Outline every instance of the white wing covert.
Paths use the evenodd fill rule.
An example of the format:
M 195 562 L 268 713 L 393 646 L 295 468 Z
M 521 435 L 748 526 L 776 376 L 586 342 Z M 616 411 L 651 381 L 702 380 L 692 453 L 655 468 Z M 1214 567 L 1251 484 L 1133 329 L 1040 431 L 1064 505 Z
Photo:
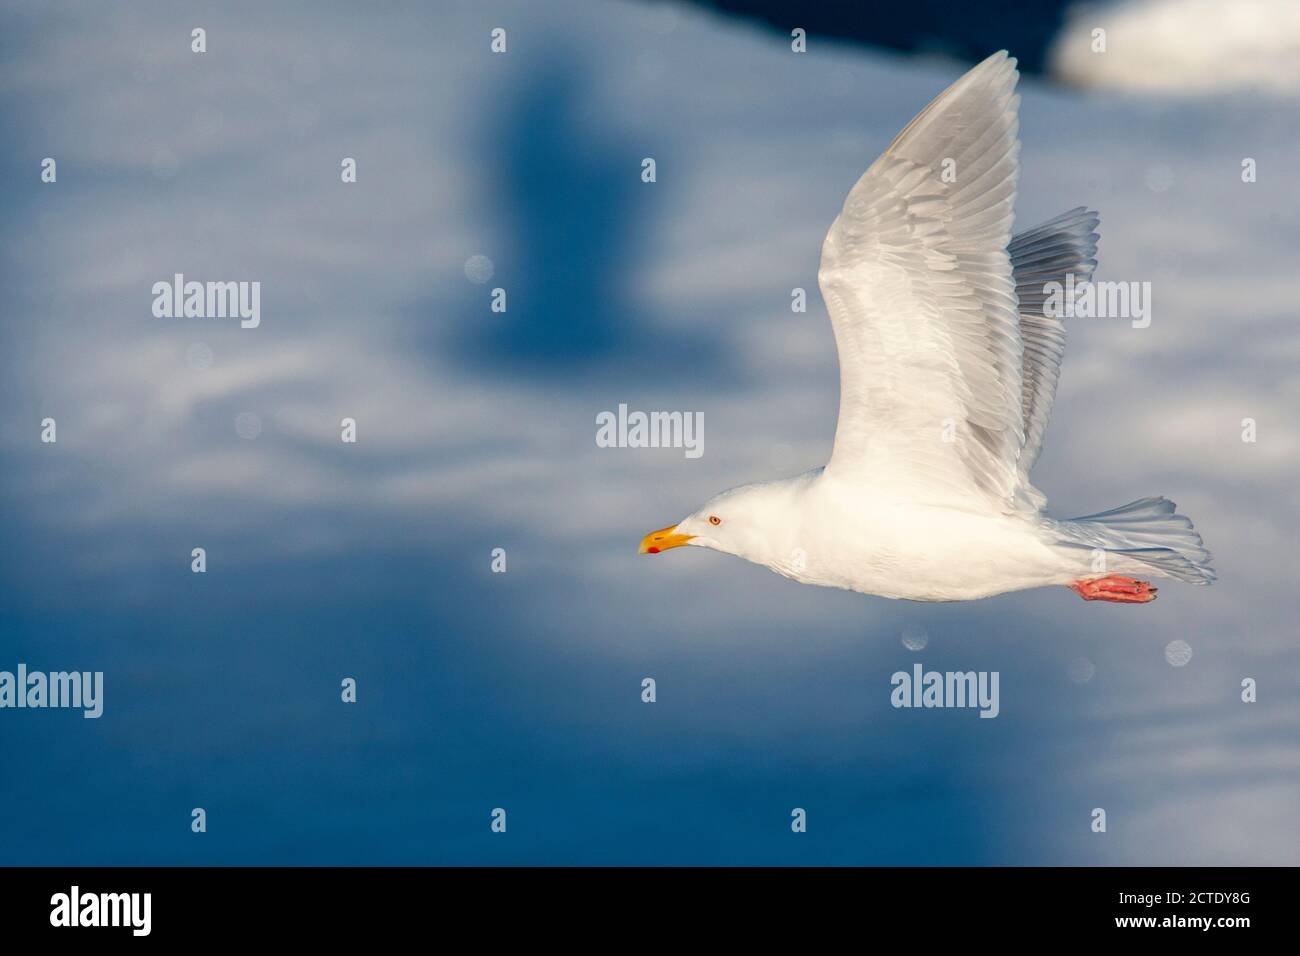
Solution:
M 1019 460 L 1025 439 L 1022 403 L 1022 345 L 1015 288 L 1008 251 L 1018 171 L 1016 63 L 1003 51 L 985 60 L 941 94 L 910 123 L 853 187 L 824 241 L 818 279 L 836 336 L 841 378 L 839 419 L 828 474 L 907 499 L 981 510 L 1011 511 L 1028 506 L 1020 494 Z

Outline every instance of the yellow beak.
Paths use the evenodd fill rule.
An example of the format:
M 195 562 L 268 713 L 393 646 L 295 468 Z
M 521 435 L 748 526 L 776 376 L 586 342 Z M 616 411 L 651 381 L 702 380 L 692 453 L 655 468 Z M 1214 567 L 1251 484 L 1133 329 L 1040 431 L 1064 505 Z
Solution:
M 639 554 L 654 554 L 669 549 L 685 545 L 693 539 L 693 535 L 673 533 L 676 525 L 648 533 L 642 540 L 639 547 Z

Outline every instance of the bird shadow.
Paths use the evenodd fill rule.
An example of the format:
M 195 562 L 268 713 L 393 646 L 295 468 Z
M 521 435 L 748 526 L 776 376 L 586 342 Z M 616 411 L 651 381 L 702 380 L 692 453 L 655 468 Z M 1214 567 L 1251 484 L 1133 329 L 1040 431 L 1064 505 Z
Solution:
M 440 312 L 453 321 L 417 323 L 432 333 L 422 344 L 484 374 L 540 378 L 577 376 L 594 381 L 610 378 L 635 383 L 700 375 L 705 366 L 712 382 L 732 374 L 717 361 L 724 354 L 716 324 L 701 316 L 701 328 L 683 331 L 681 323 L 665 324 L 634 290 L 640 267 L 660 253 L 653 247 L 654 218 L 683 182 L 643 182 L 641 159 L 674 150 L 671 142 L 653 149 L 630 111 L 615 115 L 600 108 L 578 56 L 553 55 L 531 62 L 498 101 L 507 105 L 481 122 L 469 145 L 493 204 L 478 221 L 491 223 L 490 279 L 467 265 L 467 280 L 439 298 L 412 303 L 411 310 L 425 319 Z M 504 290 L 505 311 L 492 312 L 491 301 L 496 289 Z

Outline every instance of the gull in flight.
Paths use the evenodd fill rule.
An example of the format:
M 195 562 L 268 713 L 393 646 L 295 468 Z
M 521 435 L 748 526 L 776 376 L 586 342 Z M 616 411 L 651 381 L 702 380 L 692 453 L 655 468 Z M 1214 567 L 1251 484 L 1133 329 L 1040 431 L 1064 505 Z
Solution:
M 1002 50 L 971 69 L 917 115 L 851 189 L 823 244 L 818 280 L 833 326 L 840 368 L 840 408 L 832 455 L 825 466 L 795 477 L 745 485 L 721 493 L 679 523 L 644 536 L 639 551 L 653 554 L 688 544 L 733 554 L 801 582 L 914 601 L 965 601 L 1038 586 L 1067 585 L 1085 600 L 1147 604 L 1158 590 L 1142 578 L 1157 576 L 1203 585 L 1215 580 L 1210 554 L 1188 520 L 1164 497 L 1145 498 L 1099 514 L 1061 521 L 1044 514 L 1045 496 L 1028 481 L 1046 429 L 1065 344 L 1065 328 L 1055 308 L 1045 309 L 1048 283 L 1088 282 L 1095 267 L 1098 215 L 1080 206 L 1015 237 L 1011 235 L 1019 156 L 1015 60 Z

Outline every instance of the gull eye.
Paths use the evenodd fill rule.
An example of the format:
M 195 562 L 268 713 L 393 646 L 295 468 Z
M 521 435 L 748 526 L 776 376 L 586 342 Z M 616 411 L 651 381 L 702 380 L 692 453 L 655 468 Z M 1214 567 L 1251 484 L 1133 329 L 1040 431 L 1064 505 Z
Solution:
M 708 520 L 710 524 L 716 526 L 721 524 L 721 518 L 715 515 L 711 515 Z

